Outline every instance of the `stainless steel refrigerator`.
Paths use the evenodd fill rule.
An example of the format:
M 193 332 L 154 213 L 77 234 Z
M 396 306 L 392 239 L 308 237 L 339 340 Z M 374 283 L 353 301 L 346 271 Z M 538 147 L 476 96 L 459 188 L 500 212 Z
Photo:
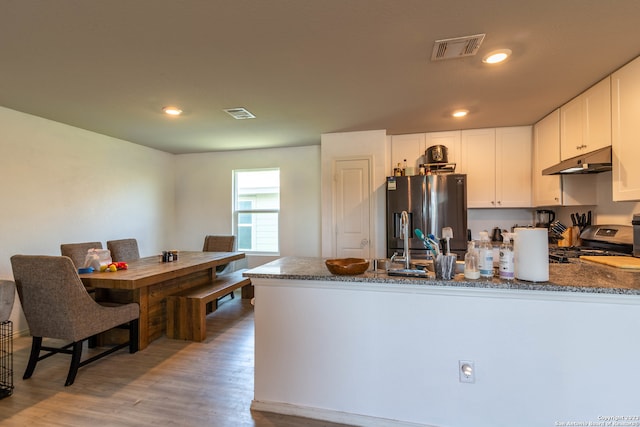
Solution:
M 409 246 L 411 259 L 424 259 L 428 257 L 428 253 L 425 248 L 423 242 L 415 236 L 414 229 L 419 228 L 425 235 L 432 234 L 439 240 L 442 236 L 442 228 L 449 227 L 453 228 L 454 237 L 450 241 L 451 251 L 457 254 L 461 260 L 467 248 L 467 211 L 466 174 L 440 174 L 396 177 L 387 177 L 386 201 L 387 211 L 387 257 L 391 257 L 395 253 L 403 255 L 404 242 L 401 238 L 401 217 L 402 211 L 407 211 L 409 224 Z

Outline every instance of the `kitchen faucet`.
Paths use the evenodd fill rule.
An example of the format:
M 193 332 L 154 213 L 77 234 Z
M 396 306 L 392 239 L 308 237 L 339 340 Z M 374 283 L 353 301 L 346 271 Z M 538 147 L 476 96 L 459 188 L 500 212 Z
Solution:
M 404 262 L 404 269 L 389 269 L 386 274 L 392 275 L 418 277 L 428 277 L 427 272 L 423 269 L 411 269 L 409 243 L 410 239 L 409 230 L 409 219 L 407 211 L 402 211 L 401 216 L 401 223 L 400 238 L 403 239 L 404 252 L 402 257 L 398 257 L 397 251 L 391 256 L 391 265 L 395 261 Z
M 403 261 L 405 266 L 406 271 L 410 269 L 410 263 L 409 240 L 409 227 L 408 214 L 406 211 L 402 211 L 401 216 L 401 225 L 400 238 L 403 239 L 404 248 L 403 249 L 404 252 L 402 257 L 397 257 L 397 253 L 394 253 L 390 260 L 392 264 L 395 261 Z

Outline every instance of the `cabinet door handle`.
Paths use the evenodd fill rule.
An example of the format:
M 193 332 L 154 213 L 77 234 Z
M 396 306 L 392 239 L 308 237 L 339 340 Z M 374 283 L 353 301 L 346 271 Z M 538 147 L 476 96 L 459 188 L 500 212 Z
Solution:
M 500 205 L 501 205 L 501 201 L 498 201 L 497 204 Z

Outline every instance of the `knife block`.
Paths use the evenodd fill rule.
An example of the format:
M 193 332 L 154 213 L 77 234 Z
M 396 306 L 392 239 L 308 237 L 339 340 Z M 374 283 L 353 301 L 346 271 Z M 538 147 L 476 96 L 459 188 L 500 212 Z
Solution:
M 558 247 L 569 247 L 573 246 L 573 237 L 574 233 L 573 231 L 573 227 L 570 227 L 565 230 L 561 235 L 562 239 L 559 239 L 557 243 Z

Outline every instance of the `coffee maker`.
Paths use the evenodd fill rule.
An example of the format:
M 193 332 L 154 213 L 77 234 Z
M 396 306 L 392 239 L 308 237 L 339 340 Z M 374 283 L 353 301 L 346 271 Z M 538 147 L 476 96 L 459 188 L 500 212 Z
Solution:
M 550 224 L 555 220 L 555 212 L 551 210 L 536 210 L 536 219 L 535 228 L 549 228 Z

